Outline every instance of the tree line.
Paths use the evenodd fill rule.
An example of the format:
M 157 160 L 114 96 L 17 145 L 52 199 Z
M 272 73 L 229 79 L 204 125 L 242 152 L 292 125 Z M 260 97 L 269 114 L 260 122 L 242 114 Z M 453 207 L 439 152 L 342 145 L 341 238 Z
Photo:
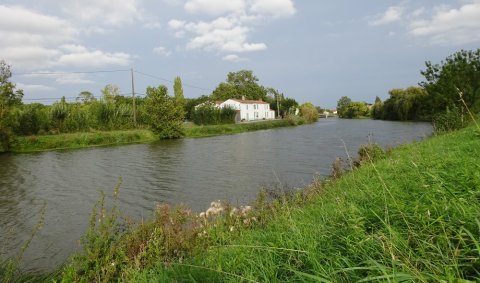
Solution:
M 383 102 L 378 96 L 372 106 L 364 102 L 352 102 L 350 98 L 345 96 L 340 99 L 337 104 L 338 115 L 343 118 L 356 118 L 362 116 L 369 116 L 374 119 L 408 121 L 428 121 L 433 122 L 434 126 L 446 130 L 460 127 L 468 122 L 467 110 L 473 113 L 480 113 L 480 49 L 470 51 L 462 50 L 451 55 L 437 64 L 427 61 L 425 70 L 420 70 L 424 80 L 417 85 L 402 89 L 393 89 L 389 91 L 389 97 Z
M 179 138 L 183 136 L 183 123 L 187 119 L 201 125 L 212 124 L 226 124 L 235 122 L 236 111 L 232 109 L 219 109 L 212 107 L 212 103 L 219 100 L 223 101 L 231 98 L 266 101 L 281 117 L 293 114 L 298 107 L 309 122 L 315 120 L 319 117 L 314 106 L 310 104 L 305 104 L 300 107 L 294 99 L 285 97 L 282 93 L 274 89 L 261 86 L 252 71 L 244 70 L 229 73 L 225 82 L 220 83 L 216 89 L 209 95 L 191 99 L 184 97 L 182 83 L 180 77 L 176 77 L 173 85 L 174 95 L 170 96 L 165 85 L 147 88 L 145 97 L 131 97 L 121 96 L 119 86 L 111 84 L 106 85 L 101 91 L 101 96 L 98 100 L 90 91 L 82 91 L 76 98 L 75 102 L 67 102 L 65 96 L 51 105 L 46 105 L 39 103 L 23 104 L 23 91 L 16 88 L 15 84 L 10 81 L 11 75 L 11 68 L 3 59 L 0 63 L 0 152 L 8 151 L 16 136 L 38 135 L 105 130 L 125 130 L 137 128 L 149 128 L 162 139 Z M 194 108 L 204 102 L 204 107 Z M 316 114 L 311 110 L 312 106 Z

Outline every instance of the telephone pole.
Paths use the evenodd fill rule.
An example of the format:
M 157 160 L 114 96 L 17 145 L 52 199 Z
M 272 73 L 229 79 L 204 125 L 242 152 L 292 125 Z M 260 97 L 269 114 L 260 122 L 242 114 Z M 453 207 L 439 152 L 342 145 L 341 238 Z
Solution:
M 136 104 L 135 99 L 134 82 L 134 75 L 133 68 L 131 68 L 131 76 L 132 92 L 133 110 L 133 120 L 135 129 L 137 127 L 136 114 Z

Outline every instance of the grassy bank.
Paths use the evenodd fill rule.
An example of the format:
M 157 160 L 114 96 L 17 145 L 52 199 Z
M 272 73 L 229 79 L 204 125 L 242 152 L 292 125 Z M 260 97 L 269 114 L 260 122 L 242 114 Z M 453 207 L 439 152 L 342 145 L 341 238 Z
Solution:
M 385 155 L 375 151 L 376 160 L 364 159 L 364 165 L 335 180 L 317 181 L 301 191 L 280 196 L 262 194 L 253 207 L 234 208 L 229 204 L 214 202 L 205 214 L 197 215 L 184 208 L 171 209 L 167 206 L 158 206 L 151 220 L 125 228 L 126 232 L 118 234 L 115 223 L 118 213 L 114 205 L 110 213 L 105 213 L 104 200 L 100 201 L 92 217 L 90 229 L 83 241 L 85 250 L 61 270 L 64 281 L 110 281 L 114 280 L 148 282 L 358 282 L 384 281 L 445 282 L 476 282 L 480 277 L 480 130 L 471 127 L 462 130 L 400 147 Z
M 49 150 L 74 149 L 90 147 L 128 144 L 137 143 L 146 143 L 154 141 L 159 139 L 149 130 L 124 130 L 122 131 L 102 131 L 48 135 L 18 137 L 17 136 L 12 148 L 12 152 L 21 153 L 43 151 Z
M 185 128 L 185 136 L 193 138 L 235 134 L 245 132 L 253 131 L 292 126 L 298 124 L 293 121 L 285 119 L 283 120 L 279 120 L 265 121 L 249 123 L 232 124 L 218 125 L 208 125 L 204 126 L 190 125 Z
M 11 152 L 22 153 L 52 150 L 85 148 L 99 146 L 106 146 L 153 142 L 159 139 L 150 130 L 141 129 L 139 130 L 107 131 L 86 132 L 51 135 L 25 136 L 18 136 L 12 146 Z M 233 134 L 244 132 L 268 129 L 302 124 L 301 120 L 296 121 L 290 120 L 276 120 L 272 121 L 266 121 L 251 123 L 203 126 L 189 125 L 185 126 L 185 137 L 190 138 L 206 137 Z

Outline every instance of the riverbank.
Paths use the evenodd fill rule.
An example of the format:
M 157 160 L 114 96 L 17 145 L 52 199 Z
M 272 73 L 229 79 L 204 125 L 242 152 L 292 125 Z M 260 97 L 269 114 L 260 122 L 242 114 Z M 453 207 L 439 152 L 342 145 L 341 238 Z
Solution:
M 16 137 L 12 147 L 11 151 L 15 153 L 24 153 L 57 150 L 75 149 L 104 146 L 110 146 L 141 143 L 148 143 L 158 141 L 158 137 L 152 132 L 146 129 L 139 129 L 135 130 L 109 131 L 101 131 L 74 133 L 69 133 L 53 135 L 23 136 Z M 291 126 L 303 124 L 303 120 L 296 121 L 284 119 L 283 120 L 263 121 L 262 122 L 218 125 L 199 126 L 195 125 L 187 125 L 185 128 L 185 138 L 196 138 L 235 134 L 245 132 Z
M 60 271 L 65 281 L 117 280 L 143 282 L 158 281 L 207 282 L 318 281 L 322 282 L 387 281 L 447 282 L 479 279 L 480 233 L 480 166 L 478 162 L 480 155 L 480 128 L 469 127 L 460 131 L 430 138 L 397 148 L 388 153 L 364 154 L 363 165 L 335 180 L 315 182 L 303 190 L 285 195 L 273 193 L 261 195 L 252 207 L 235 208 L 229 204 L 214 202 L 206 212 L 198 216 L 183 208 L 171 209 L 167 206 L 158 206 L 152 219 L 131 227 L 124 233 L 118 235 L 114 224 L 118 213 L 114 205 L 110 213 L 105 214 L 102 200 L 97 207 L 98 214 L 93 216 L 90 229 L 83 243 L 85 247 L 83 255 L 78 255 Z

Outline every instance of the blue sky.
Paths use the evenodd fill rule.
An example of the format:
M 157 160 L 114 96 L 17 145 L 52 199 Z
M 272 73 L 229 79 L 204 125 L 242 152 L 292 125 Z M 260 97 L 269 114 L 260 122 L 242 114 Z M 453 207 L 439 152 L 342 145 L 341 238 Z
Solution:
M 333 108 L 341 96 L 349 96 L 352 100 L 372 102 L 377 95 L 383 99 L 388 98 L 388 90 L 415 85 L 422 80 L 420 73 L 425 61 L 438 62 L 459 49 L 478 49 L 480 40 L 480 0 L 429 1 L 425 0 L 386 1 L 382 0 L 357 1 L 267 0 L 123 0 L 82 0 L 60 1 L 48 0 L 24 1 L 1 0 L 0 6 L 0 58 L 12 65 L 14 76 L 12 80 L 25 91 L 24 101 L 49 103 L 63 96 L 74 98 L 80 91 L 89 90 L 99 97 L 101 88 L 107 84 L 117 84 L 125 95 L 131 92 L 130 67 L 139 72 L 135 74 L 135 91 L 140 94 L 145 92 L 145 87 L 165 84 L 172 90 L 171 80 L 177 75 L 183 78 L 185 97 L 195 97 L 210 93 L 220 82 L 225 80 L 228 72 L 244 69 L 252 69 L 262 85 L 275 88 L 302 103 L 308 101 L 323 107 Z

